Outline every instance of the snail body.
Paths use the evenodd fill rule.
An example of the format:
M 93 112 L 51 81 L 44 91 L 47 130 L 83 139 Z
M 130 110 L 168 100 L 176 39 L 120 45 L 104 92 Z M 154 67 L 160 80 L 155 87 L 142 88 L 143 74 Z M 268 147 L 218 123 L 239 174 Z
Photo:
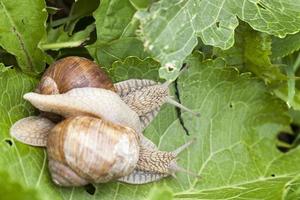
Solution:
M 129 107 L 138 114 L 143 128 L 147 127 L 157 114 L 164 103 L 169 103 L 198 116 L 198 114 L 180 104 L 171 98 L 168 86 L 171 84 L 167 82 L 163 84 L 151 80 L 143 79 L 132 79 L 119 82 L 114 84 L 105 72 L 95 63 L 83 57 L 72 56 L 63 58 L 55 62 L 46 70 L 41 79 L 41 80 L 36 89 L 37 93 L 48 95 L 53 94 L 60 94 L 65 93 L 75 88 L 91 87 L 96 88 L 102 88 L 116 92 Z M 56 123 L 62 119 L 57 116 L 49 113 L 42 112 L 42 116 L 49 118 Z
M 100 88 L 76 88 L 62 94 L 49 95 L 45 95 L 32 92 L 28 93 L 24 95 L 24 99 L 28 101 L 37 108 L 42 111 L 47 112 L 58 114 L 66 118 L 79 115 L 85 115 L 97 117 L 120 125 L 131 127 L 138 133 L 142 133 L 142 128 L 139 119 L 138 115 L 125 104 L 116 93 L 111 91 Z

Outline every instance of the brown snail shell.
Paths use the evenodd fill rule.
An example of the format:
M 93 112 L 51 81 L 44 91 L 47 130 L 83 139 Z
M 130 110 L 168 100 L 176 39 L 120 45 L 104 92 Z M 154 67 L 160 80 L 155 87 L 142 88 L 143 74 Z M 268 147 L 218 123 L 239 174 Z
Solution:
M 47 69 L 43 75 L 39 84 L 36 91 L 42 94 L 51 94 L 64 93 L 74 88 L 91 87 L 101 88 L 110 90 L 115 91 L 114 85 L 108 75 L 94 62 L 82 57 L 70 56 L 56 61 Z
M 134 169 L 138 160 L 139 150 L 139 142 L 138 136 L 133 129 L 108 122 L 101 119 L 87 116 L 78 116 L 66 119 L 54 127 L 51 131 L 48 137 L 47 148 L 49 159 L 49 168 L 53 179 L 56 184 L 64 186 L 77 186 L 84 185 L 88 183 L 101 183 L 120 178 L 130 174 Z

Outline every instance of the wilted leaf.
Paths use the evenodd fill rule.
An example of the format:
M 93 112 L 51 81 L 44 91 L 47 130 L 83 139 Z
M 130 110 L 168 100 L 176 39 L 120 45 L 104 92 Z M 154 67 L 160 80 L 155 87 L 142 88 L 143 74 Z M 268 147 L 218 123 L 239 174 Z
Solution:
M 38 47 L 39 43 L 46 33 L 45 28 L 45 24 L 47 17 L 47 12 L 45 6 L 45 2 L 38 0 L 30 0 L 26 1 L 20 0 L 0 0 L 0 45 L 10 53 L 16 56 L 19 66 L 23 71 L 28 73 L 35 74 L 42 72 L 44 68 L 45 64 L 45 58 L 44 54 L 40 48 Z

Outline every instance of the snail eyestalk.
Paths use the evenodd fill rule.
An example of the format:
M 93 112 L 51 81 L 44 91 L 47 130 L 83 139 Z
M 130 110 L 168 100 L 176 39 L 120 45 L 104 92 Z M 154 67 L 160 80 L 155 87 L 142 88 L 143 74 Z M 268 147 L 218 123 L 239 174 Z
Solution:
M 173 99 L 169 96 L 166 98 L 166 102 L 175 106 L 190 113 L 191 113 L 197 117 L 200 117 L 200 113 L 192 111 L 192 110 L 179 103 Z
M 196 138 L 193 138 L 193 139 L 184 144 L 173 151 L 171 152 L 173 153 L 175 158 L 174 160 L 170 162 L 169 169 L 169 173 L 174 177 L 176 177 L 175 173 L 178 172 L 183 172 L 198 178 L 200 178 L 201 177 L 197 174 L 181 167 L 179 166 L 178 165 L 176 161 L 177 159 L 176 157 L 182 152 L 186 149 L 193 143 L 196 141 Z
M 186 149 L 193 143 L 196 141 L 196 138 L 193 138 L 193 139 L 184 144 L 173 151 L 173 152 L 175 155 L 176 156 L 177 156 Z
M 166 98 L 166 102 L 175 106 L 190 113 L 191 113 L 197 117 L 200 117 L 200 113 L 192 111 L 192 110 L 181 104 L 173 99 L 172 98 L 171 96 L 167 96 Z M 167 90 L 168 90 L 169 87 L 172 82 L 171 81 L 167 81 L 162 84 L 161 83 L 161 88 Z M 187 70 L 187 66 L 185 64 L 184 66 L 181 71 L 180 71 L 178 76 L 183 73 L 183 72 Z
M 197 178 L 201 178 L 201 176 L 195 173 L 183 168 L 179 166 L 178 165 L 176 162 L 172 162 L 169 167 L 170 174 L 175 178 L 176 178 L 176 174 L 174 173 L 178 172 L 182 172 L 188 174 Z

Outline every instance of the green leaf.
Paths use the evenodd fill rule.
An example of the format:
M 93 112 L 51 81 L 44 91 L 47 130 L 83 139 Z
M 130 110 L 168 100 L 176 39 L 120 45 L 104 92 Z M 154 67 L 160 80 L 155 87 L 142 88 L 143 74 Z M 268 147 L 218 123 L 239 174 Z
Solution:
M 288 78 L 287 82 L 282 83 L 278 85 L 274 92 L 277 96 L 286 102 L 289 107 L 291 107 L 296 110 L 300 110 L 300 91 L 298 87 L 296 85 L 296 81 L 295 79 L 297 75 L 295 75 L 295 73 L 300 65 L 300 54 L 296 55 L 298 56 L 289 56 L 282 59 L 281 59 L 285 66 L 286 71 Z
M 83 17 L 91 15 L 93 11 L 97 9 L 99 5 L 99 0 L 89 0 L 89 2 L 87 4 L 85 0 L 77 0 L 72 4 L 69 15 L 68 17 L 63 18 L 53 21 L 49 22 L 52 27 L 56 27 L 64 24 L 66 25 L 65 28 L 66 30 L 69 34 L 72 33 L 75 26 L 78 21 Z
M 300 31 L 299 33 L 292 35 L 288 35 L 287 37 L 283 38 L 273 37 L 272 46 L 272 57 L 275 58 L 284 57 L 300 49 Z
M 96 185 L 96 192 L 92 197 L 82 187 L 74 189 L 54 187 L 48 173 L 45 155 L 42 150 L 17 143 L 10 146 L 4 143 L 0 150 L 7 156 L 0 158 L 0 169 L 8 172 L 12 179 L 31 188 L 38 184 L 35 190 L 45 199 L 88 199 L 92 198 L 111 199 L 154 199 L 162 196 L 180 198 L 219 199 L 240 197 L 246 199 L 256 198 L 263 199 L 279 199 L 287 189 L 285 187 L 300 171 L 300 149 L 296 148 L 285 154 L 276 149 L 276 132 L 290 123 L 285 104 L 267 92 L 268 90 L 262 82 L 247 75 L 239 75 L 235 69 L 225 66 L 222 59 L 202 61 L 200 55 L 196 54 L 187 60 L 188 68 L 179 78 L 177 82 L 179 95 L 183 104 L 201 113 L 201 117 L 197 118 L 187 113 L 182 113 L 183 121 L 191 136 L 197 138 L 197 142 L 180 155 L 179 164 L 187 169 L 200 174 L 203 178 L 197 179 L 184 173 L 178 173 L 176 179 L 171 177 L 162 180 L 154 184 L 138 185 L 137 186 L 114 182 Z M 32 113 L 31 107 L 22 100 L 22 94 L 32 88 L 33 82 L 23 78 L 14 71 L 10 71 L 0 79 L 1 89 L 13 91 L 1 96 L 1 108 L 1 138 L 8 138 L 8 129 L 14 121 Z M 157 144 L 160 149 L 171 151 L 192 138 L 186 136 L 173 106 L 165 105 L 157 117 L 145 131 L 145 135 Z M 149 59 L 142 61 L 137 58 L 128 58 L 123 62 L 114 63 L 114 75 L 119 79 L 126 78 L 125 70 L 129 65 L 130 71 L 127 75 L 133 78 L 153 78 L 153 69 L 149 63 L 154 63 Z M 134 68 L 135 63 L 139 65 Z M 149 196 L 148 191 L 152 191 Z
M 142 60 L 137 57 L 128 57 L 123 61 L 118 61 L 114 62 L 111 68 L 110 75 L 110 76 L 114 82 L 124 81 L 125 80 L 133 78 L 151 79 L 152 80 L 159 81 L 158 70 L 160 66 L 160 64 L 152 59 L 151 58 L 147 58 L 143 60 Z
M 131 4 L 138 10 L 140 10 L 147 9 L 149 6 L 152 0 L 130 0 Z
M 97 10 L 93 14 L 96 21 L 97 37 L 97 43 L 107 43 L 122 37 L 123 32 L 125 31 L 127 27 L 130 23 L 135 12 L 134 8 L 131 4 L 129 0 L 102 0 Z
M 267 34 L 256 31 L 246 24 L 242 23 L 236 30 L 235 42 L 234 46 L 227 50 L 223 50 L 219 48 L 214 48 L 214 54 L 217 56 L 222 57 L 226 60 L 227 64 L 236 67 L 241 71 L 245 72 L 249 71 L 253 73 L 257 76 L 261 78 L 268 83 L 275 81 L 287 79 L 285 74 L 283 74 L 278 66 L 271 63 L 270 57 L 272 52 L 271 51 L 271 37 Z
M 295 88 L 294 89 L 294 94 L 292 99 L 289 99 L 288 86 L 287 84 L 282 84 L 281 87 L 280 87 L 275 90 L 274 91 L 275 94 L 284 101 L 287 102 L 289 102 L 289 104 L 292 108 L 296 110 L 300 110 L 300 90 Z
M 5 65 L 2 63 L 0 63 L 0 73 L 4 72 L 8 70 L 7 66 L 6 68 Z
M 0 177 L 2 181 L 0 183 L 0 188 L 1 186 L 0 193 L 2 199 L 23 200 L 38 200 L 37 196 L 34 190 L 25 188 L 20 184 L 11 180 L 7 173 L 3 172 L 0 171 Z
M 296 177 L 288 183 L 286 185 L 287 190 L 285 194 L 284 193 L 284 198 L 288 200 L 292 200 L 296 199 L 300 197 L 300 176 L 298 176 Z
M 258 1 L 246 0 L 242 1 L 238 0 L 189 0 L 185 1 L 179 0 L 173 1 L 163 0 L 153 4 L 148 11 L 139 11 L 136 16 L 140 19 L 141 23 L 140 34 L 146 49 L 150 51 L 154 58 L 160 61 L 162 65 L 160 72 L 162 78 L 174 80 L 178 74 L 180 67 L 184 60 L 192 51 L 197 44 L 197 36 L 199 36 L 205 44 L 227 49 L 233 45 L 234 41 L 234 31 L 238 24 L 238 18 L 250 24 L 256 30 L 281 37 L 298 32 L 300 29 L 300 6 L 298 0 L 280 0 L 276 1 L 264 0 Z
M 96 43 L 87 47 L 88 50 L 93 58 L 101 65 L 109 69 L 111 65 L 114 61 L 123 60 L 129 56 L 136 56 L 143 59 L 149 55 L 148 53 L 144 52 L 144 48 L 142 42 L 136 37 L 135 32 L 138 26 L 138 22 L 135 18 L 131 19 L 136 11 L 132 5 L 129 0 L 115 0 L 111 1 L 105 0 L 101 1 L 100 5 L 96 11 L 94 12 L 94 16 L 96 20 L 97 39 Z
M 167 186 L 159 187 L 156 186 L 152 188 L 149 194 L 149 198 L 148 196 L 147 200 L 172 200 L 173 198 L 173 194 L 171 190 Z
M 187 198 L 212 199 L 228 199 L 233 198 L 250 199 L 254 198 L 259 199 L 279 199 L 285 190 L 285 184 L 292 180 L 295 175 L 299 173 L 299 166 L 294 166 L 299 158 L 300 152 L 299 148 L 286 154 L 279 152 L 276 148 L 274 142 L 275 142 L 279 124 L 288 124 L 288 118 L 286 118 L 286 108 L 282 102 L 267 93 L 264 84 L 252 78 L 245 74 L 240 76 L 232 69 L 215 67 L 221 65 L 222 61 L 218 59 L 215 61 L 208 61 L 201 64 L 197 63 L 193 58 L 190 62 L 194 63 L 187 74 L 179 79 L 181 101 L 186 105 L 191 107 L 197 102 L 195 107 L 202 113 L 202 117 L 199 121 L 191 120 L 187 114 L 183 116 L 191 135 L 200 134 L 197 132 L 202 132 L 199 143 L 195 150 L 191 150 L 188 160 L 192 160 L 200 154 L 201 160 L 194 166 L 202 166 L 194 168 L 192 164 L 189 165 L 194 171 L 201 172 L 203 179 L 183 182 L 189 184 L 192 190 L 176 193 L 175 197 Z M 171 132 L 169 138 L 164 138 L 167 142 L 171 136 Z
M 53 15 L 57 13 L 60 9 L 55 7 L 48 6 L 46 7 L 48 14 Z
M 76 18 L 80 18 L 89 15 L 91 15 L 93 11 L 95 11 L 97 7 L 98 9 L 99 4 L 99 0 L 89 0 L 88 4 L 85 0 L 78 0 L 74 2 L 70 16 L 75 19 Z
M 118 60 L 124 60 L 126 57 L 131 56 L 136 56 L 142 59 L 149 57 L 147 53 L 143 51 L 143 46 L 140 40 L 139 40 L 135 37 L 125 37 L 113 41 L 107 44 L 101 45 L 92 45 L 87 48 L 90 53 L 100 65 L 109 68 L 111 67 L 112 63 Z
M 43 51 L 38 47 L 39 43 L 46 33 L 45 28 L 45 24 L 47 17 L 47 12 L 45 6 L 45 2 L 38 0 L 30 0 L 26 1 L 18 0 L 0 0 L 0 45 L 10 53 L 16 56 L 17 61 L 19 66 L 23 71 L 27 73 L 36 74 L 42 72 L 44 68 L 45 64 L 44 62 L 45 58 Z
M 92 15 L 92 11 L 93 12 L 98 8 L 99 4 L 99 0 L 89 0 L 88 3 L 84 0 L 78 0 L 74 2 L 72 6 L 68 17 L 67 18 L 67 19 L 71 19 L 67 22 L 66 27 L 66 29 L 70 35 L 72 33 L 75 27 L 77 22 L 82 18 L 86 16 Z
M 77 32 L 70 36 L 69 36 L 67 32 L 64 31 L 64 27 L 60 26 L 59 28 L 53 29 L 51 28 L 48 32 L 46 41 L 43 41 L 40 46 L 43 50 L 47 50 L 51 49 L 52 50 L 58 50 L 62 48 L 67 48 L 78 47 L 82 45 L 85 41 L 89 40 L 90 33 L 95 29 L 95 24 L 90 24 L 92 25 L 87 26 L 84 30 Z

